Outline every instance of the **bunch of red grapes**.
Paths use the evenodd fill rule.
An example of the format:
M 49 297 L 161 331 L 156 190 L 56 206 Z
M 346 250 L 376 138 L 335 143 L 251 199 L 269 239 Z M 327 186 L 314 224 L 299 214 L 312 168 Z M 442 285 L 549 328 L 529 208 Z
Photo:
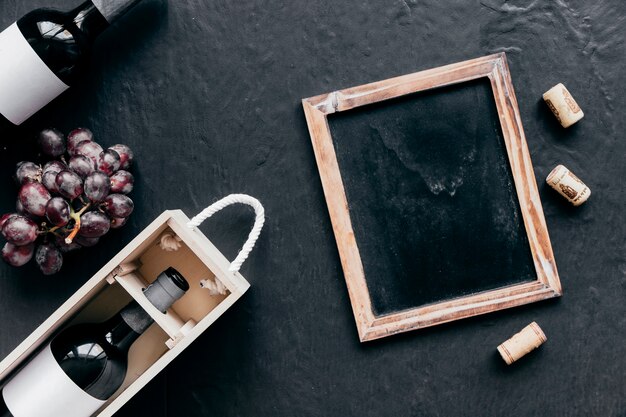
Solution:
M 134 208 L 134 203 L 127 195 L 133 190 L 134 176 L 129 172 L 133 159 L 133 152 L 127 145 L 118 144 L 105 149 L 93 140 L 93 133 L 84 127 L 72 131 L 66 138 L 57 129 L 45 129 L 39 133 L 38 142 L 42 152 L 53 159 L 43 165 L 25 161 L 17 164 L 15 176 L 19 189 L 15 212 L 0 216 L 1 233 L 7 241 L 2 249 L 2 257 L 8 264 L 18 267 L 27 264 L 33 257 L 44 275 L 56 274 L 63 265 L 63 254 L 80 248 L 93 246 L 111 229 L 115 229 L 124 225 Z

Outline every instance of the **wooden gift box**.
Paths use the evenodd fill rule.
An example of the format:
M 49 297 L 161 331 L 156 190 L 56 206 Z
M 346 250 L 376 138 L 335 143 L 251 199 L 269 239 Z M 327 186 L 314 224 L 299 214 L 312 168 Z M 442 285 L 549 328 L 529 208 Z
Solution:
M 128 372 L 122 387 L 112 396 L 94 416 L 110 417 L 164 368 L 244 294 L 250 285 L 239 273 L 229 271 L 230 263 L 197 228 L 191 229 L 186 225 L 190 220 L 181 210 L 165 211 L 72 296 L 9 355 L 0 364 L 0 387 L 4 386 L 11 376 L 29 361 L 31 356 L 47 345 L 51 338 L 65 327 L 80 323 L 94 323 L 106 320 L 134 299 L 152 316 L 155 322 L 133 345 L 129 353 Z M 191 289 L 164 314 L 158 311 L 143 295 L 142 290 L 170 265 L 176 268 L 189 282 Z M 226 295 L 213 295 L 199 284 L 201 280 L 218 278 L 227 289 Z M 168 233 L 180 238 L 181 247 L 177 250 L 169 252 L 162 249 L 160 245 L 161 237 Z

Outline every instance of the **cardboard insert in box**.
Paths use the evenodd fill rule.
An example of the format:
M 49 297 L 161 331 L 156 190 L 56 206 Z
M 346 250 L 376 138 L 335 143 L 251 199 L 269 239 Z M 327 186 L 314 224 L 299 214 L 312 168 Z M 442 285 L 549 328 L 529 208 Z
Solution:
M 72 296 L 7 357 L 0 364 L 0 387 L 4 386 L 13 374 L 29 361 L 32 354 L 45 347 L 52 337 L 65 327 L 81 323 L 95 323 L 105 321 L 134 299 L 151 315 L 155 322 L 133 345 L 129 353 L 127 374 L 124 383 L 93 417 L 110 417 L 153 378 L 242 296 L 249 287 L 249 283 L 237 272 L 229 271 L 230 263 L 197 228 L 191 229 L 187 226 L 189 219 L 181 210 L 165 211 Z M 142 290 L 169 266 L 176 268 L 190 284 L 190 290 L 164 314 L 158 311 L 144 296 Z M 213 295 L 199 284 L 204 279 L 219 279 L 227 289 L 225 295 Z M 160 245 L 161 238 L 166 234 L 171 234 L 180 238 L 181 247 L 175 251 L 164 251 Z

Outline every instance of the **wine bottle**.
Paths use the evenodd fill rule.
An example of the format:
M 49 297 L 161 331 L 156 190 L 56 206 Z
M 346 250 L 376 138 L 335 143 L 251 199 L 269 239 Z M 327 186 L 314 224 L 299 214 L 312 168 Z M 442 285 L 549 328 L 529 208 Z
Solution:
M 24 16 L 0 33 L 0 133 L 23 122 L 71 86 L 85 70 L 94 40 L 112 23 L 140 0 L 88 0 L 73 10 L 66 12 L 43 8 L 34 10 Z
M 153 319 L 137 303 L 133 301 L 107 321 L 97 324 L 82 324 L 69 327 L 63 330 L 3 387 L 0 402 L 0 417 L 89 417 L 99 409 L 121 386 L 126 376 L 128 361 L 128 351 L 135 340 L 153 323 Z M 144 291 L 145 296 L 157 309 L 164 312 L 189 289 L 188 283 L 176 269 L 169 267 Z

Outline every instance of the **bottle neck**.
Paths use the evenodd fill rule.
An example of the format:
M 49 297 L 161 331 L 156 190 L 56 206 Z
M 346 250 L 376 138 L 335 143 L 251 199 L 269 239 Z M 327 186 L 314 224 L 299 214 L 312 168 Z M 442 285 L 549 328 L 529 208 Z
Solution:
M 74 24 L 91 43 L 106 29 L 109 27 L 109 23 L 105 17 L 94 4 L 91 0 L 87 0 L 69 14 Z
M 138 303 L 133 301 L 117 314 L 106 322 L 105 327 L 109 332 L 107 335 L 111 344 L 121 351 L 127 351 L 137 338 L 147 330 L 154 321 L 150 316 Z
M 136 4 L 141 0 L 92 0 L 88 3 L 92 3 L 99 12 L 106 20 L 110 24 L 122 16 Z

